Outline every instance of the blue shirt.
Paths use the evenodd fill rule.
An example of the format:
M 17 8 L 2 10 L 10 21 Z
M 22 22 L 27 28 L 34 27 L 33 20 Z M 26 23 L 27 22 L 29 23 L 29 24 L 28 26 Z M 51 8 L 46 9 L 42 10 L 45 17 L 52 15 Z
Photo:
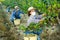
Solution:
M 19 10 L 15 11 L 17 10 L 13 10 L 12 14 L 11 15 L 10 20 L 14 20 L 14 18 L 19 19 L 22 17 L 19 15 L 24 13 Z

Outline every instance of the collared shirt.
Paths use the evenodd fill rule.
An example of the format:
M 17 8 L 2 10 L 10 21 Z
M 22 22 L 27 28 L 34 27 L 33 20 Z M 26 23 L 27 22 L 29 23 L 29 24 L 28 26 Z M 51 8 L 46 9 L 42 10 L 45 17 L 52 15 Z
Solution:
M 31 25 L 29 24 L 33 22 L 34 23 L 38 23 L 42 17 L 42 15 L 34 15 L 36 16 L 30 15 L 30 16 L 27 22 L 27 26 Z

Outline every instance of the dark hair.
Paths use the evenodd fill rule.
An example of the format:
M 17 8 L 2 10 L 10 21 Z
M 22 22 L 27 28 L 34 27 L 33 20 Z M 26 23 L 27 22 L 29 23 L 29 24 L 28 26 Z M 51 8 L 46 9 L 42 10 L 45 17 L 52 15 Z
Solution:
M 32 15 L 29 13 L 32 11 L 28 11 L 28 16 Z

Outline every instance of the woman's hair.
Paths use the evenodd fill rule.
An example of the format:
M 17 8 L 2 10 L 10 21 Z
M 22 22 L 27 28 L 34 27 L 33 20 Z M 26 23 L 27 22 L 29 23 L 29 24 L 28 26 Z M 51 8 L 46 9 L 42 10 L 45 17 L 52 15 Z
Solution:
M 29 13 L 32 11 L 28 11 L 28 16 L 32 15 Z
M 40 15 L 44 13 L 38 11 L 38 10 L 35 9 L 35 13 L 36 12 Z M 32 15 L 29 13 L 32 11 L 28 11 L 28 16 Z

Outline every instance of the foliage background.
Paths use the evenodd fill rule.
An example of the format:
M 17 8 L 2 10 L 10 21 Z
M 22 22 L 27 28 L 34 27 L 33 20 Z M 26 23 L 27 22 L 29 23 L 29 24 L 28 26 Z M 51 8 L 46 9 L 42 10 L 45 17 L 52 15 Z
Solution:
M 2 2 L 3 5 L 5 5 L 7 7 L 7 6 L 11 6 L 11 8 L 14 8 L 15 5 L 18 5 L 20 7 L 20 10 L 22 10 L 24 13 L 27 13 L 27 10 L 30 6 L 32 6 L 38 9 L 39 11 L 43 13 L 46 13 L 47 15 L 46 17 L 44 17 L 45 18 L 45 20 L 37 24 L 35 24 L 34 25 L 32 24 L 30 25 L 30 27 L 28 28 L 28 30 L 34 30 L 32 28 L 37 29 L 40 28 L 42 25 L 46 27 L 51 27 L 51 25 L 50 24 L 52 23 L 52 25 L 56 23 L 58 23 L 56 18 L 58 16 L 58 13 L 59 13 L 59 8 L 60 8 L 60 0 L 0 0 L 0 2 Z M 12 30 L 11 29 L 9 30 L 9 32 L 8 31 L 4 31 L 7 28 L 8 29 L 8 26 L 5 24 L 8 23 L 10 29 L 11 27 L 9 20 L 5 20 L 5 17 L 7 19 L 5 12 L 2 10 L 0 11 L 0 18 L 1 20 L 0 20 L 1 22 L 0 22 L 0 30 L 4 31 L 4 33 L 1 33 L 1 35 L 4 34 L 3 36 L 6 35 L 8 39 L 7 40 L 11 39 L 10 40 L 14 40 L 12 39 L 13 37 L 14 39 L 18 37 L 15 35 L 16 34 L 16 32 L 13 32 L 13 30 L 16 31 L 16 30 L 15 30 L 14 29 Z M 58 29 L 58 31 L 52 34 L 53 35 L 53 37 L 49 35 L 50 36 L 49 38 L 51 37 L 51 39 L 53 40 L 53 39 L 56 40 L 60 38 L 60 27 L 57 26 Z M 49 33 L 46 33 L 46 31 L 44 32 L 44 35 L 42 33 L 43 39 L 44 37 L 47 37 L 46 39 L 48 38 L 48 35 Z M 25 26 L 22 26 L 20 27 L 22 30 L 27 30 L 25 29 Z M 14 34 L 14 37 L 12 36 Z M 4 17 L 3 19 L 2 16 Z M 1 23 L 3 24 L 1 25 Z M 54 39 L 53 37 L 55 37 Z M 5 40 L 5 37 L 4 40 Z M 5 23 L 5 22 L 7 22 Z M 46 25 L 46 24 L 48 24 Z M 1 29 L 1 28 L 3 28 Z M 5 33 L 5 32 L 7 32 Z M 6 33 L 8 33 L 6 34 Z M 59 34 L 57 35 L 57 34 Z M 3 8 L 4 9 L 4 8 Z M 3 13 L 4 13 L 4 14 Z M 42 24 L 41 24 L 42 23 Z M 40 24 L 41 24 L 41 25 Z M 10 31 L 11 30 L 11 31 Z M 49 31 L 50 32 L 50 31 Z M 46 33 L 46 34 L 45 34 Z M 44 36 L 45 35 L 45 36 Z M 15 36 L 16 36 L 16 37 Z M 11 37 L 11 38 L 10 38 Z
M 20 7 L 20 10 L 22 10 L 24 13 L 27 13 L 27 10 L 31 6 L 35 7 L 39 12 L 46 13 L 47 14 L 47 16 L 43 18 L 45 18 L 44 22 L 42 22 L 42 23 L 45 26 L 47 24 L 47 25 L 50 25 L 52 23 L 52 25 L 56 23 L 58 23 L 56 18 L 58 16 L 58 10 L 60 8 L 60 0 L 6 0 L 2 2 L 4 6 L 5 5 L 6 7 L 11 6 L 11 8 L 14 8 L 14 6 L 18 5 Z M 30 26 L 32 26 L 30 25 Z M 40 22 L 41 23 L 41 22 Z M 35 26 L 36 26 L 36 25 Z
M 23 12 L 27 13 L 27 11 L 28 7 L 32 6 L 38 9 L 39 10 L 43 11 L 41 12 L 46 12 L 48 7 L 52 6 L 53 7 L 55 8 L 60 7 L 59 1 L 60 2 L 59 0 L 6 0 L 2 2 L 4 3 L 3 4 L 7 6 L 8 6 L 8 5 L 12 7 L 10 8 L 14 8 L 15 5 L 18 5 L 19 6 L 22 11 L 23 9 Z

